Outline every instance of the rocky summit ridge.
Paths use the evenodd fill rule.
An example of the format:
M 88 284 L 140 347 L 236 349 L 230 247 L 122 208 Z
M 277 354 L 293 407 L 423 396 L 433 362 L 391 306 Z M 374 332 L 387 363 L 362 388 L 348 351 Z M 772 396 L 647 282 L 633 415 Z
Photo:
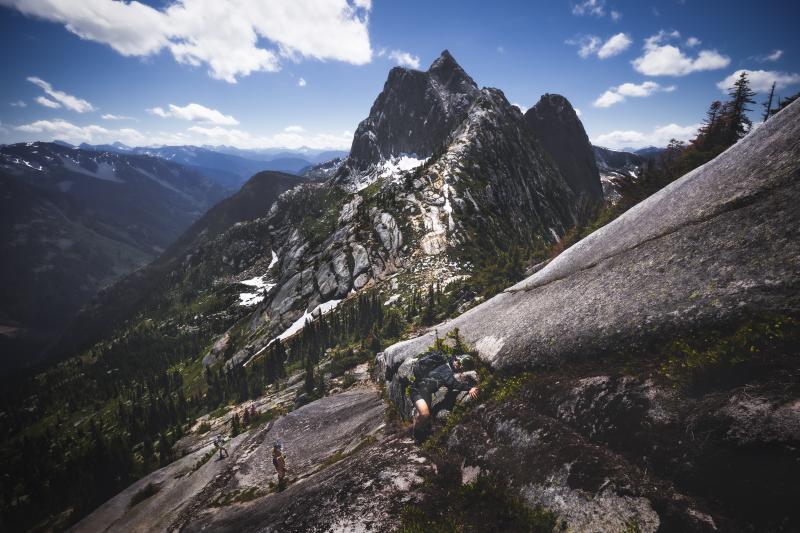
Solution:
M 478 266 L 492 262 L 497 254 L 518 246 L 546 248 L 587 216 L 582 190 L 566 178 L 555 153 L 551 153 L 516 106 L 511 105 L 499 89 L 479 88 L 447 50 L 424 72 L 402 68 L 391 69 L 384 87 L 355 134 L 349 157 L 324 167 L 320 181 L 299 184 L 282 193 L 266 213 L 254 220 L 242 220 L 196 250 L 184 249 L 156 274 L 160 288 L 142 300 L 135 288 L 124 289 L 91 310 L 96 317 L 120 315 L 102 309 L 132 309 L 132 313 L 167 307 L 161 295 L 178 294 L 180 300 L 207 293 L 227 330 L 218 335 L 221 340 L 240 327 L 243 315 L 249 315 L 246 340 L 232 343 L 223 351 L 210 350 L 206 363 L 224 360 L 233 366 L 248 361 L 278 336 L 288 335 L 297 322 L 331 308 L 352 295 L 373 287 L 398 294 L 419 291 L 434 283 L 443 285 L 473 273 Z M 583 152 L 592 150 L 572 106 L 563 103 L 547 112 L 553 120 L 552 133 Z M 599 177 L 586 170 L 579 178 L 587 189 L 599 189 Z M 77 332 L 103 330 L 78 320 Z
M 566 178 L 519 110 L 511 105 L 499 89 L 479 88 L 446 50 L 425 72 L 394 67 L 385 85 L 354 137 L 351 153 L 328 182 L 298 187 L 282 196 L 265 220 L 272 233 L 272 249 L 279 258 L 271 275 L 273 286 L 255 312 L 252 327 L 269 333 L 247 351 L 253 353 L 305 312 L 391 278 L 394 289 L 417 290 L 432 282 L 468 274 L 480 260 L 519 244 L 544 246 L 559 239 L 586 214 L 583 204 Z M 564 121 L 560 139 L 579 132 L 572 144 L 591 154 L 591 147 L 569 104 L 562 112 L 574 115 Z M 579 178 L 592 191 L 601 191 L 599 177 L 589 169 Z

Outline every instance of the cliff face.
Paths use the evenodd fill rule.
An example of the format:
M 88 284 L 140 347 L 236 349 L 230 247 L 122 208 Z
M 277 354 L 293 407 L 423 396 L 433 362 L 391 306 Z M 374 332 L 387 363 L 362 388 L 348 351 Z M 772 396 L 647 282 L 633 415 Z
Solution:
M 603 192 L 592 146 L 577 114 L 567 99 L 558 94 L 544 94 L 538 102 L 525 113 L 526 124 L 534 131 L 540 144 L 553 160 L 572 191 L 579 199 L 584 209 L 600 206 L 603 201 Z
M 398 67 L 391 70 L 383 90 L 375 101 L 367 118 L 359 124 L 354 136 L 349 161 L 353 168 L 363 170 L 371 165 L 404 153 L 413 154 L 420 158 L 428 157 L 443 143 L 478 95 L 479 89 L 475 83 L 458 64 L 446 49 L 425 73 Z

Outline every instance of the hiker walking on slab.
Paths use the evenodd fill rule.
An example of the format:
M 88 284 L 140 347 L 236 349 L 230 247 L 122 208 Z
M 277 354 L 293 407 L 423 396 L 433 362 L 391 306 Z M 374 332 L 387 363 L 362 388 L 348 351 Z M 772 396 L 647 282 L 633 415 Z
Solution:
M 281 443 L 277 441 L 273 444 L 272 461 L 278 476 L 278 490 L 280 491 L 285 488 L 286 478 L 286 462 Z
M 229 456 L 227 449 L 225 447 L 225 439 L 224 435 L 219 434 L 215 436 L 213 441 L 214 447 L 218 449 L 219 453 L 219 459 L 223 459 L 223 452 L 225 457 Z
M 455 378 L 455 372 L 461 371 L 466 363 L 471 362 L 471 357 L 467 354 L 449 357 L 440 351 L 432 351 L 424 354 L 415 362 L 412 369 L 413 381 L 410 386 L 410 396 L 417 412 L 414 422 L 413 435 L 418 442 L 424 441 L 430 431 L 430 410 L 433 394 L 443 386 L 451 390 L 468 391 L 471 398 L 477 398 L 478 388 Z

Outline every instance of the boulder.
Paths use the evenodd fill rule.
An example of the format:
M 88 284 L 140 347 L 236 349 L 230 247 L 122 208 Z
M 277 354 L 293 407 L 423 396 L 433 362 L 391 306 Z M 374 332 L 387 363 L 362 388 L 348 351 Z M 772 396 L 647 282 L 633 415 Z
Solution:
M 346 251 L 339 251 L 334 257 L 332 261 L 333 271 L 336 279 L 337 287 L 336 294 L 340 297 L 346 296 L 348 293 L 352 284 L 352 279 L 348 259 L 348 255 Z
M 346 224 L 352 221 L 357 213 L 359 207 L 363 201 L 362 197 L 358 195 L 354 195 L 353 198 L 342 207 L 339 217 L 339 224 Z
M 318 289 L 322 299 L 326 299 L 335 293 L 338 287 L 336 277 L 329 263 L 325 262 L 318 267 L 316 274 L 316 278 Z
M 389 251 L 396 251 L 401 247 L 403 242 L 400 230 L 394 218 L 388 213 L 383 212 L 375 216 L 374 221 L 374 228 L 380 239 L 385 249 Z
M 352 243 L 351 245 L 352 254 L 354 262 L 353 271 L 353 276 L 356 277 L 360 274 L 367 271 L 370 266 L 369 256 L 367 250 L 360 243 Z

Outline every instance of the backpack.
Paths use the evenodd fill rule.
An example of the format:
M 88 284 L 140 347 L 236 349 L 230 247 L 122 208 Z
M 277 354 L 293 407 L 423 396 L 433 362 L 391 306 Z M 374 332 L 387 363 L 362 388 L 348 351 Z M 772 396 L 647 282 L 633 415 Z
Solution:
M 439 351 L 432 351 L 424 354 L 412 365 L 412 372 L 414 381 L 419 382 L 427 377 L 430 372 L 443 364 L 447 363 L 447 358 L 445 354 Z

